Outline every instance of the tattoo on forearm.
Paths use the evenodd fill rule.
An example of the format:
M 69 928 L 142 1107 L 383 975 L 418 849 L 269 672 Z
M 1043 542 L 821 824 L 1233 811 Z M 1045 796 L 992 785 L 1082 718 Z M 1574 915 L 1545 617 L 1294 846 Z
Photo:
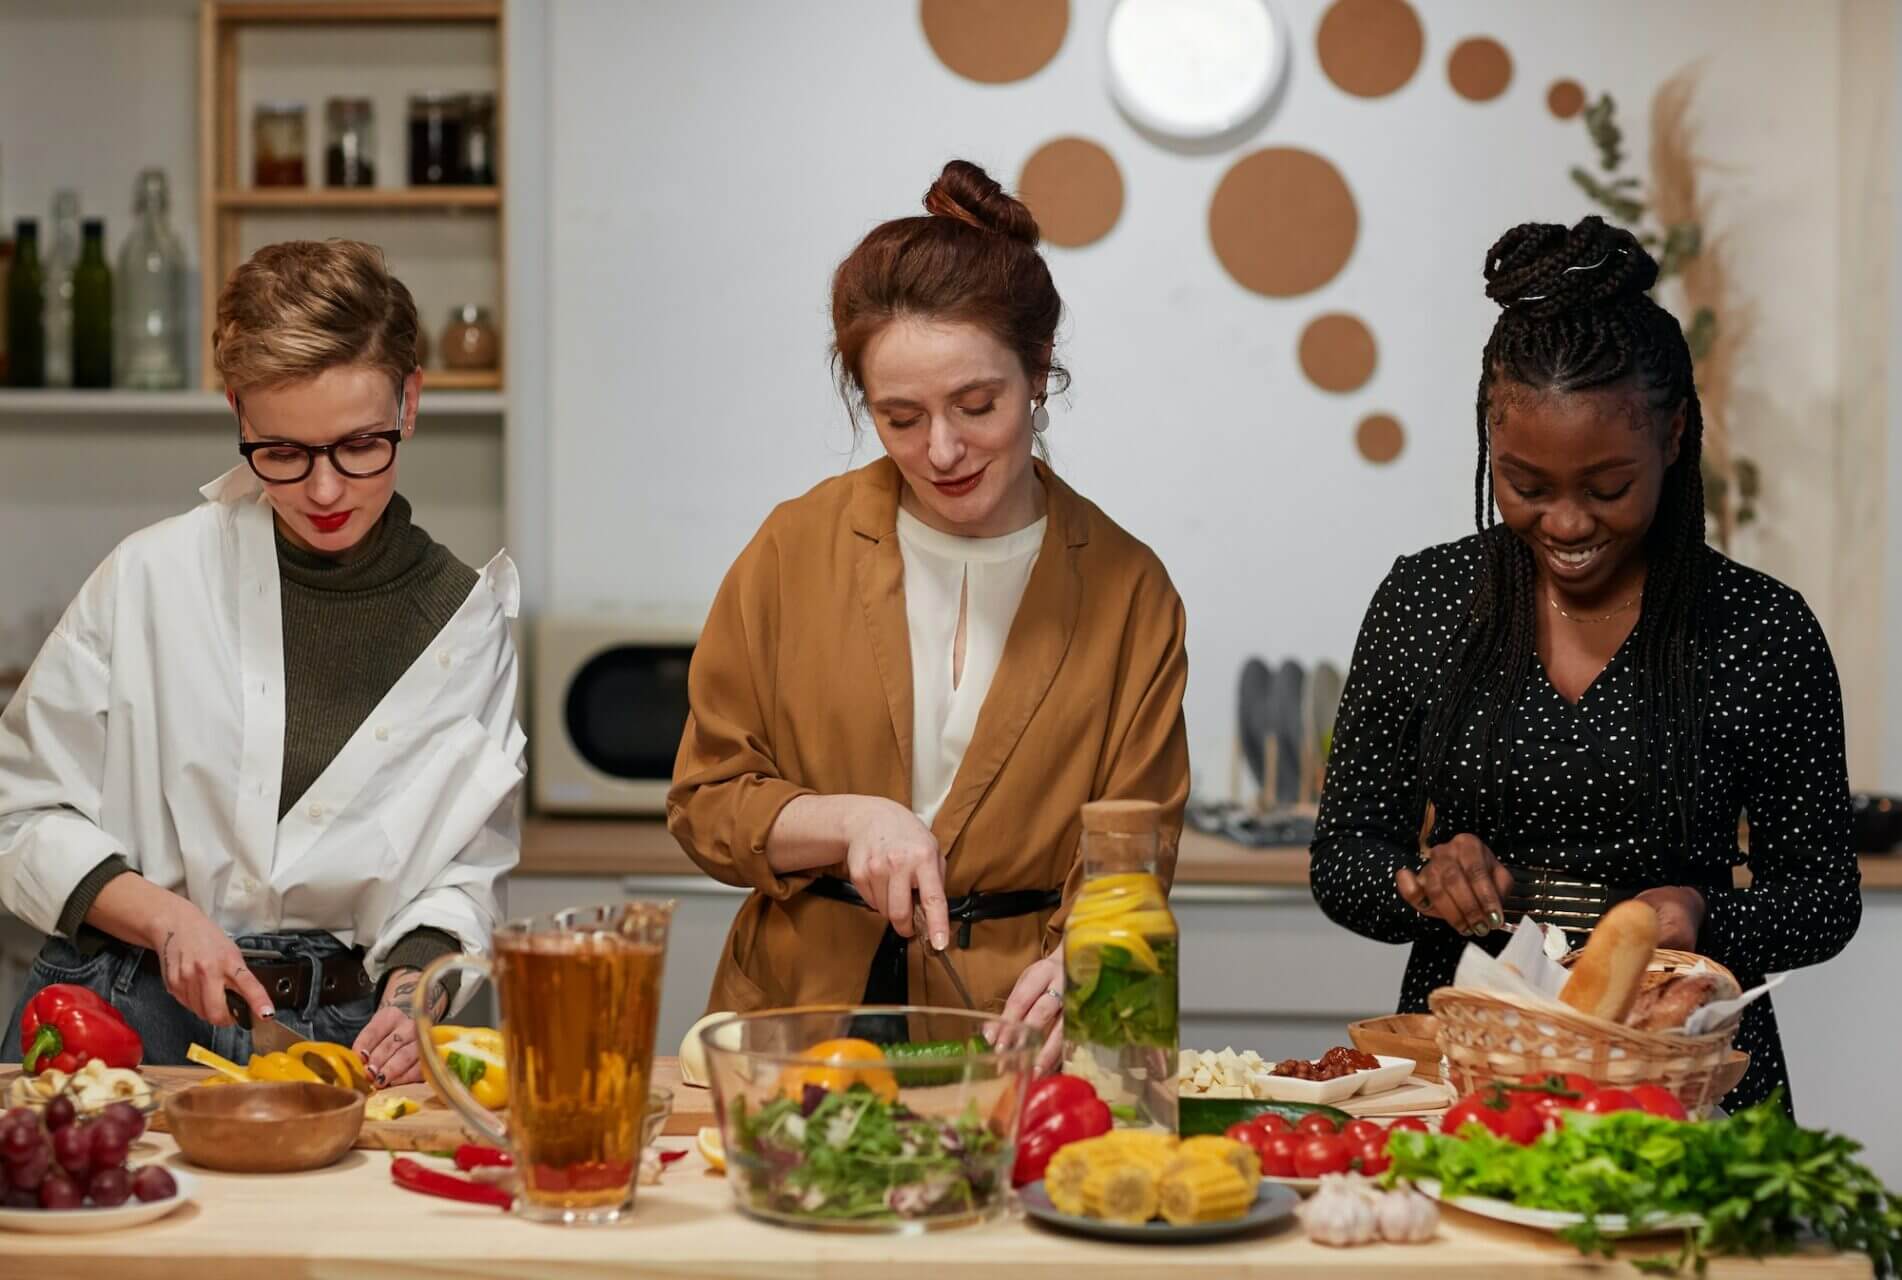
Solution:
M 407 974 L 392 981 L 386 989 L 383 1003 L 387 1006 L 395 1006 L 406 1010 L 412 1007 L 412 1000 L 421 975 Z M 447 993 L 441 982 L 431 983 L 429 998 L 430 1017 L 439 1018 L 447 1013 L 448 1005 Z
M 162 975 L 169 971 L 169 948 L 175 937 L 175 931 L 168 931 L 161 944 L 160 953 L 161 971 Z

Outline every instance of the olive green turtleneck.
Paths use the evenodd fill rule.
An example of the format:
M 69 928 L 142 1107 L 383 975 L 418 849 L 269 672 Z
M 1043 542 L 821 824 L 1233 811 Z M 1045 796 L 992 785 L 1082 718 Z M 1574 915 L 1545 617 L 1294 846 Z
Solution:
M 467 599 L 479 576 L 412 522 L 410 504 L 395 494 L 376 527 L 344 556 L 327 556 L 297 546 L 278 529 L 275 534 L 280 581 L 285 683 L 285 739 L 278 810 L 282 820 Z M 93 869 L 70 895 L 58 926 L 63 935 L 74 937 L 102 886 L 129 866 L 116 855 Z M 451 934 L 423 928 L 405 936 L 388 957 L 389 968 L 420 967 L 435 955 L 460 949 Z

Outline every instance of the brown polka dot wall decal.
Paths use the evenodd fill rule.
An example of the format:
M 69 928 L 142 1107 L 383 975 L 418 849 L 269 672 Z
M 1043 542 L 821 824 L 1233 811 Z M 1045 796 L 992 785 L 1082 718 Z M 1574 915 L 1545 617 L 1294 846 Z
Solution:
M 1044 144 L 1026 162 L 1018 182 L 1018 194 L 1036 219 L 1044 239 L 1059 246 L 1077 247 L 1096 242 L 1109 232 L 1119 218 L 1124 198 L 1124 182 L 1114 159 L 1101 145 L 1083 138 L 1065 137 Z
M 1376 362 L 1376 345 L 1372 334 L 1359 318 L 1345 313 L 1329 313 L 1317 317 L 1305 327 L 1299 341 L 1299 362 L 1304 373 L 1317 388 L 1332 392 L 1350 392 L 1364 386 L 1373 374 Z
M 1358 237 L 1358 213 L 1351 191 L 1335 166 L 1320 155 L 1299 148 L 1263 148 L 1241 158 L 1224 174 L 1211 203 L 1209 217 L 1211 242 L 1222 265 L 1240 285 L 1267 296 L 1288 297 L 1307 293 L 1329 282 L 1348 261 Z
M 1585 90 L 1578 82 L 1568 79 L 1554 81 L 1548 89 L 1547 104 L 1552 115 L 1559 119 L 1568 120 L 1577 116 L 1584 107 L 1586 100 Z
M 1418 17 L 1408 0 L 1335 0 L 1323 17 L 1317 33 L 1317 55 L 1325 74 L 1342 91 L 1361 97 L 1381 97 L 1396 91 L 1410 80 L 1421 63 L 1425 36 Z
M 1453 50 L 1448 62 L 1448 75 L 1453 89 L 1463 97 L 1476 102 L 1490 101 L 1503 93 L 1510 83 L 1512 72 L 1511 56 L 1500 43 L 1488 37 L 1473 37 L 1460 42 Z
M 1404 431 L 1397 419 L 1385 414 L 1375 414 L 1362 419 L 1356 430 L 1356 448 L 1367 461 L 1377 464 L 1390 463 L 1400 455 L 1404 446 Z
M 969 79 L 983 83 L 999 84 L 1023 80 L 1040 70 L 1059 52 L 1069 24 L 1069 0 L 920 0 L 920 18 L 924 33 L 937 58 L 949 69 Z

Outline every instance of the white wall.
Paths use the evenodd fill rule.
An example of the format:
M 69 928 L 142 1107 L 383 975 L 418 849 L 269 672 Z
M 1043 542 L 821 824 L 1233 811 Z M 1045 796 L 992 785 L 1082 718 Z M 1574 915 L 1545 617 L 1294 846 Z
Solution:
M 1886 511 L 1886 549 L 1884 578 L 1886 585 L 1885 671 L 1883 785 L 1889 791 L 1902 792 L 1902 511 L 1894 510 L 1894 502 L 1902 497 L 1902 396 L 1892 396 L 1888 408 L 1887 490 L 1892 500 Z M 1902 316 L 1902 200 L 1892 205 L 1889 299 L 1888 367 L 1892 372 L 1892 387 L 1902 376 L 1902 326 L 1894 322 Z M 1902 92 L 1892 92 L 1891 159 L 1897 158 L 1896 148 L 1902 145 Z M 1895 22 L 1892 33 L 1892 64 L 1896 80 L 1902 80 L 1902 22 Z
M 1080 0 L 1056 61 L 1024 84 L 988 88 L 954 77 L 928 51 L 912 5 L 872 0 L 777 6 L 729 0 L 663 5 L 567 0 L 550 8 L 550 355 L 548 605 L 561 609 L 703 600 L 771 505 L 850 465 L 851 439 L 825 370 L 827 278 L 837 261 L 875 221 L 910 212 L 945 158 L 968 156 L 1008 183 L 1040 142 L 1070 132 L 1097 138 L 1117 157 L 1128 188 L 1122 223 L 1098 246 L 1049 254 L 1070 311 L 1061 352 L 1077 379 L 1048 436 L 1060 471 L 1163 556 L 1188 604 L 1192 671 L 1188 708 L 1199 784 L 1227 785 L 1233 675 L 1248 654 L 1346 660 L 1366 601 L 1394 556 L 1468 529 L 1477 356 L 1495 313 L 1481 292 L 1480 260 L 1497 233 L 1524 218 L 1572 220 L 1587 210 L 1565 171 L 1592 158 L 1581 125 L 1555 122 L 1543 107 L 1547 84 L 1563 75 L 1614 93 L 1641 156 L 1651 90 L 1688 60 L 1706 58 L 1705 151 L 1732 169 L 1722 203 L 1747 293 L 1759 301 L 1758 340 L 1739 395 L 1746 452 L 1788 441 L 1769 474 L 1769 532 L 1742 550 L 1810 594 L 1828 626 L 1831 452 L 1813 445 L 1835 429 L 1838 207 L 1837 6 L 1752 0 L 1607 0 L 1587 7 L 1448 0 L 1417 6 L 1427 24 L 1427 62 L 1400 94 L 1374 103 L 1344 96 L 1317 69 L 1312 40 L 1324 0 L 1281 0 L 1297 40 L 1287 97 L 1252 146 L 1302 144 L 1334 158 L 1358 197 L 1362 239 L 1346 270 L 1318 293 L 1286 302 L 1251 296 L 1223 274 L 1206 241 L 1206 202 L 1234 155 L 1174 155 L 1140 139 L 1106 99 L 1102 47 L 1107 0 Z M 1302 380 L 1292 354 L 1303 323 L 1335 307 L 1366 316 L 1381 343 L 1381 368 L 1363 393 L 1333 398 Z M 1443 73 L 1453 43 L 1480 32 L 1500 38 L 1516 61 L 1507 97 L 1482 107 L 1455 97 Z M 1373 410 L 1395 411 L 1410 433 L 1404 458 L 1386 469 L 1361 463 L 1350 444 L 1354 423 Z

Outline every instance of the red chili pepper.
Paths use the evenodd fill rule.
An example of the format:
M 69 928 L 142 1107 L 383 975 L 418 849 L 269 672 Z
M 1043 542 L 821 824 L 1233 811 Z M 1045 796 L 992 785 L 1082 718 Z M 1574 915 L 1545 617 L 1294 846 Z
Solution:
M 1013 1186 L 1022 1186 L 1041 1179 L 1052 1156 L 1064 1145 L 1109 1132 L 1114 1122 L 1108 1106 L 1097 1097 L 1091 1085 L 1075 1077 L 1052 1076 L 1033 1086 L 1025 1105 L 1025 1119 L 1019 1130 L 1016 1162 L 1012 1174 Z
M 141 1039 L 112 1005 L 88 988 L 72 984 L 57 984 L 45 987 L 28 1002 L 21 1022 L 20 1045 L 23 1069 L 30 1076 L 51 1068 L 70 1073 L 94 1059 L 112 1068 L 138 1068 L 144 1051 Z
M 487 1205 L 507 1210 L 513 1206 L 514 1194 L 495 1186 L 478 1182 L 430 1169 L 409 1157 L 395 1159 L 390 1166 L 395 1184 L 407 1190 L 463 1202 Z
M 453 1158 L 458 1169 L 467 1172 L 480 1168 L 495 1167 L 512 1167 L 513 1161 L 511 1154 L 497 1148 L 474 1144 L 463 1144 L 456 1149 Z
M 658 1149 L 658 1157 L 662 1165 L 666 1166 L 684 1158 L 689 1153 L 684 1149 Z

